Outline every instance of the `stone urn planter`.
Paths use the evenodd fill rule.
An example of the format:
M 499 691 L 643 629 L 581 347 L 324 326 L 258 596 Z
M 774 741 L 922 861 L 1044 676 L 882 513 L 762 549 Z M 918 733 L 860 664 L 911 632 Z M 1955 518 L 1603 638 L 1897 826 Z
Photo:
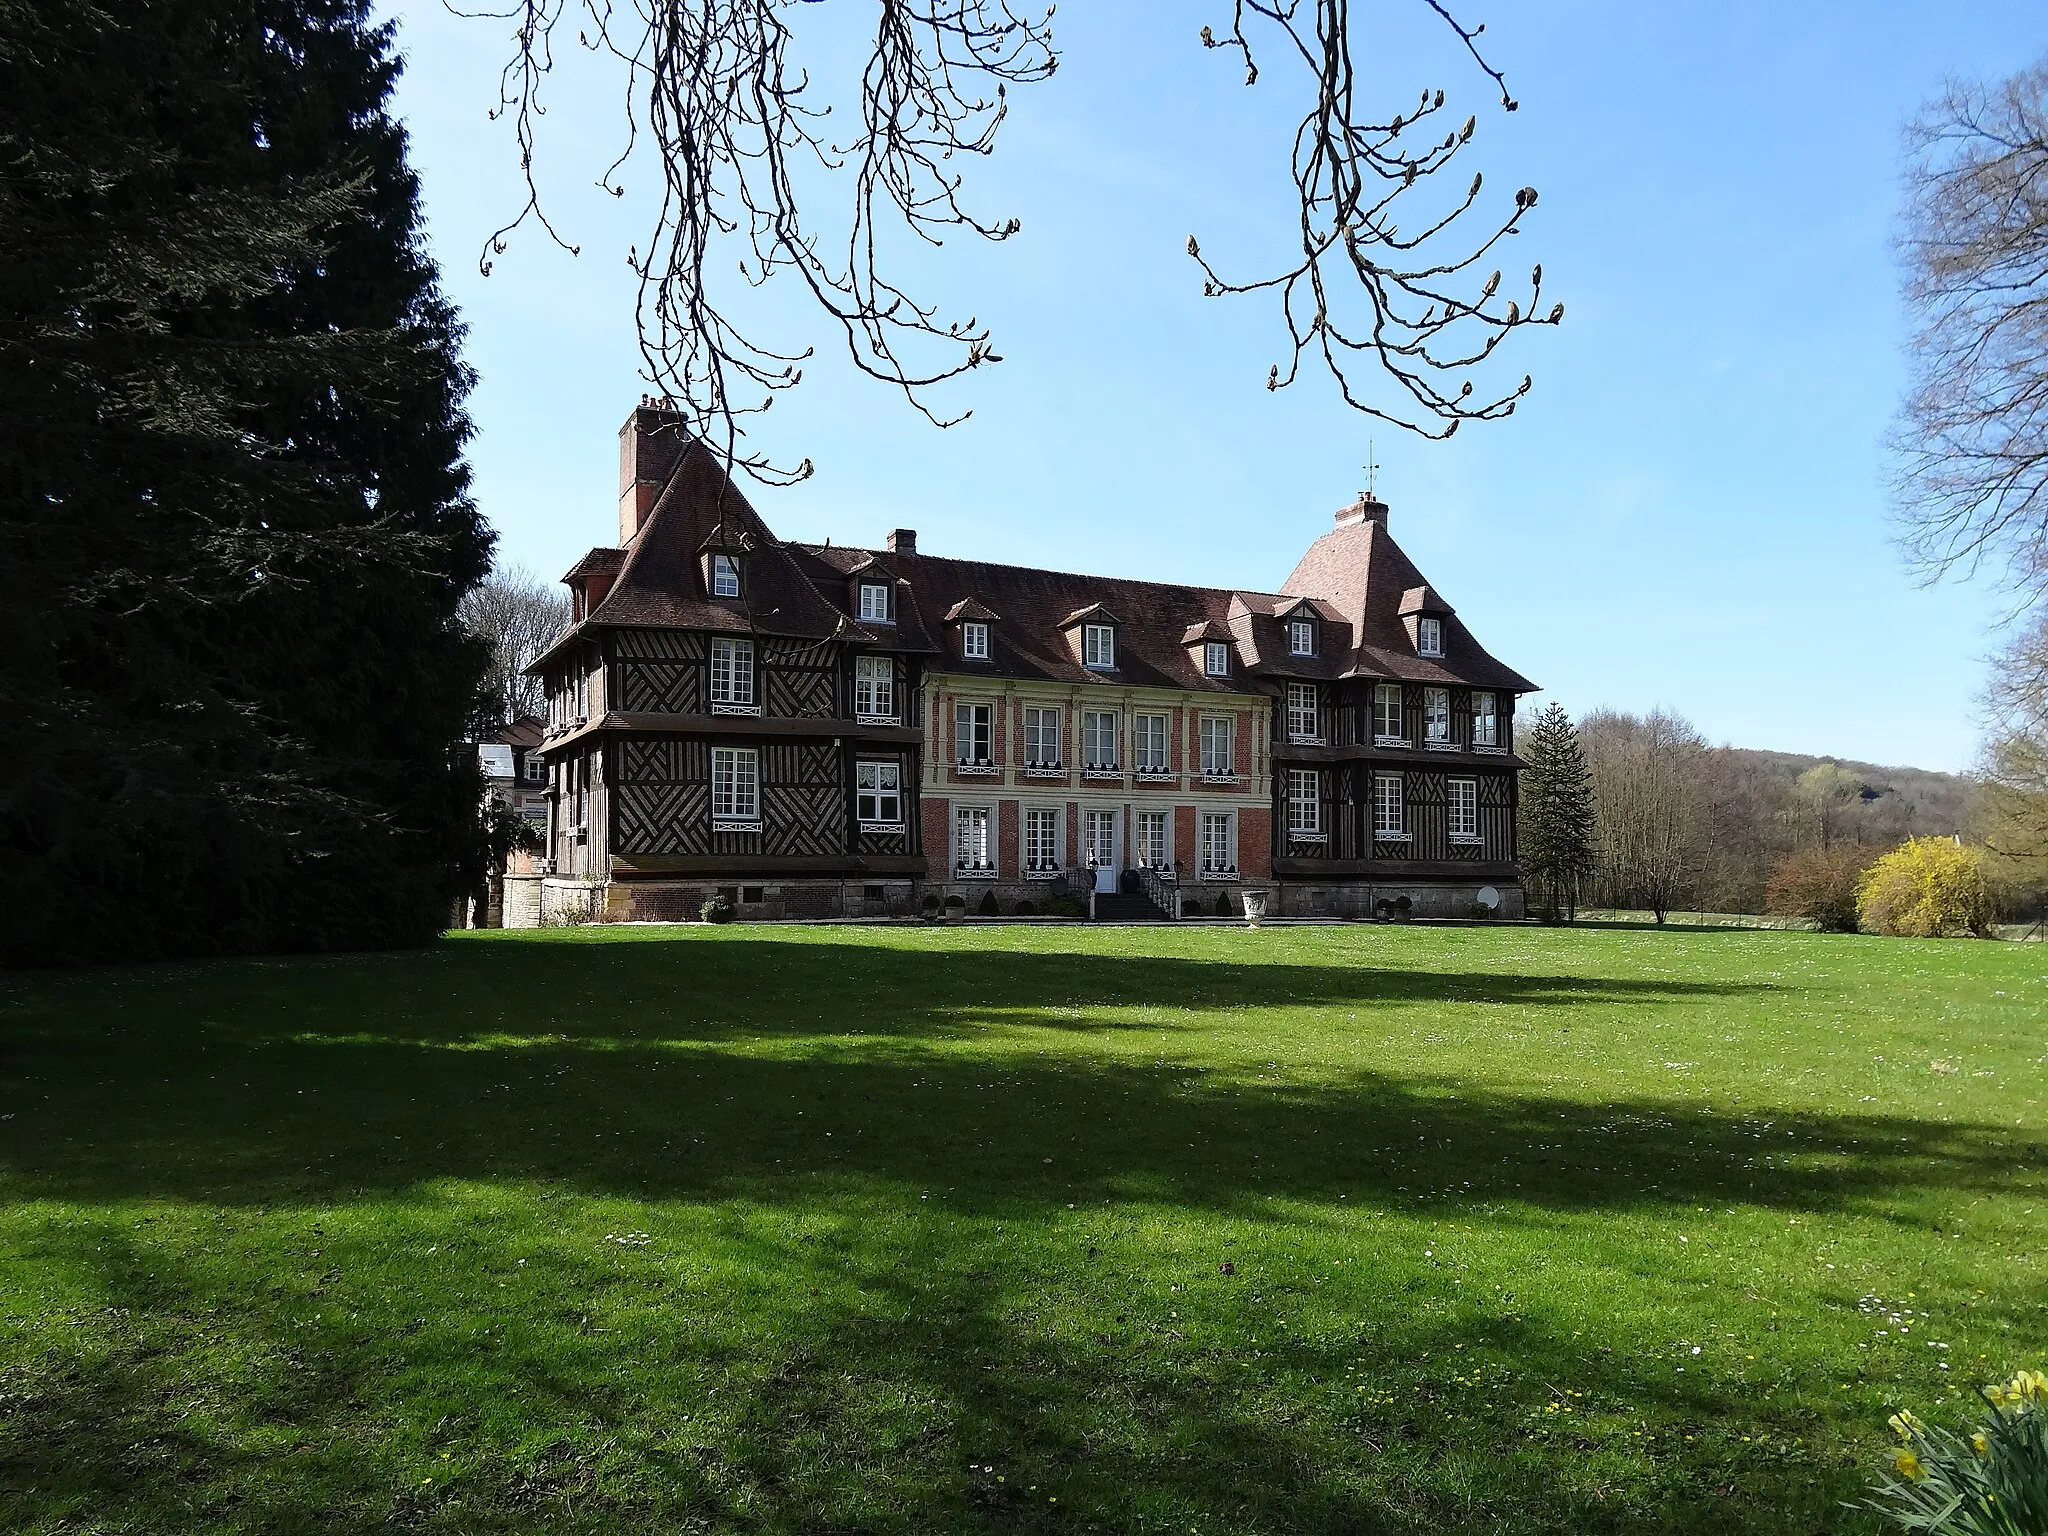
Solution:
M 1242 903 L 1248 928 L 1259 928 L 1267 914 L 1270 893 L 1263 891 L 1245 891 L 1242 896 Z

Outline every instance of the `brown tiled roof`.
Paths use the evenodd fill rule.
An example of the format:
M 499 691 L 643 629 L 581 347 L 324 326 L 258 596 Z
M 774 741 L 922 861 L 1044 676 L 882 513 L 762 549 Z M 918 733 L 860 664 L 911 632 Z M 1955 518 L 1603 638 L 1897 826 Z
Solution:
M 560 580 L 565 583 L 571 583 L 590 575 L 616 576 L 623 566 L 627 551 L 618 548 L 602 547 L 592 549 L 575 564 Z
M 484 734 L 479 740 L 485 742 L 509 745 L 517 748 L 528 749 L 538 746 L 546 734 L 546 723 L 538 717 L 527 715 Z
M 1003 677 L 1214 691 L 1241 691 L 1245 675 L 1277 679 L 1364 676 L 1467 683 L 1525 692 L 1535 686 L 1492 658 L 1428 587 L 1376 518 L 1340 525 L 1315 542 L 1278 594 L 1160 583 L 837 545 L 807 545 L 779 542 L 702 444 L 690 445 L 625 550 L 593 550 L 570 575 L 616 574 L 609 590 L 586 619 L 559 638 L 548 654 L 593 628 L 643 626 L 758 632 L 804 638 L 838 637 L 858 647 L 938 655 L 951 670 Z M 723 539 L 745 543 L 743 600 L 713 599 L 706 593 L 700 554 Z M 1117 668 L 1104 673 L 1081 665 L 1065 629 L 1090 617 L 1115 623 Z M 855 614 L 854 576 L 883 575 L 895 585 L 896 624 L 861 623 Z M 1418 658 L 1403 622 L 1412 598 L 1445 615 L 1445 657 Z M 1318 656 L 1288 655 L 1284 620 L 1305 606 L 1320 620 Z M 970 617 L 990 624 L 990 659 L 969 662 L 959 657 L 957 620 Z M 1233 643 L 1233 676 L 1209 678 L 1195 648 L 1209 637 Z

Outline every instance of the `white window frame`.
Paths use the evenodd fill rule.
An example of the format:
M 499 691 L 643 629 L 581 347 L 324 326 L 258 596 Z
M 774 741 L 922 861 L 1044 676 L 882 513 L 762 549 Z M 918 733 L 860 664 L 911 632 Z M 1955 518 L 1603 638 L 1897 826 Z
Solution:
M 710 688 L 711 709 L 714 714 L 756 714 L 760 712 L 757 697 L 755 671 L 755 649 L 752 640 L 715 638 L 711 641 Z
M 1443 626 L 1441 618 L 1419 617 L 1417 632 L 1417 652 L 1421 657 L 1443 657 Z
M 899 719 L 895 697 L 895 665 L 892 657 L 860 655 L 855 657 L 855 715 L 859 723 L 894 723 Z
M 1025 879 L 1048 879 L 1056 877 L 1063 869 L 1061 842 L 1064 812 L 1057 808 L 1026 806 L 1022 818 L 1022 850 Z
M 727 554 L 714 553 L 711 557 L 710 589 L 712 597 L 737 598 L 741 593 L 739 563 L 737 558 Z
M 1201 757 L 1201 773 L 1204 778 L 1225 779 L 1234 778 L 1234 754 L 1236 730 L 1235 716 L 1206 715 L 1201 717 L 1198 728 Z M 1212 751 L 1212 737 L 1221 744 L 1220 752 Z
M 1171 717 L 1165 713 L 1143 712 L 1134 715 L 1133 734 L 1135 772 L 1142 776 L 1164 776 L 1169 774 Z
M 713 828 L 724 830 L 758 830 L 760 826 L 760 777 L 758 749 L 741 747 L 712 747 L 711 752 L 711 801 Z
M 992 768 L 993 708 L 987 703 L 957 702 L 955 708 L 954 752 L 957 767 Z
M 1204 674 L 1211 677 L 1227 677 L 1230 672 L 1230 662 L 1229 647 L 1226 643 L 1217 641 L 1206 641 L 1204 645 Z
M 1424 691 L 1425 746 L 1440 749 L 1455 746 L 1452 730 L 1450 690 L 1444 687 L 1427 687 Z
M 1119 750 L 1119 717 L 1115 711 L 1087 710 L 1082 713 L 1083 772 L 1120 773 Z
M 1198 814 L 1198 840 L 1197 851 L 1198 877 L 1207 880 L 1234 880 L 1237 876 L 1236 818 L 1235 812 L 1204 810 Z
M 1171 853 L 1170 812 L 1164 810 L 1141 810 L 1136 813 L 1134 858 L 1138 867 L 1159 870 L 1171 868 Z
M 1446 779 L 1447 797 L 1447 819 L 1449 842 L 1460 845 L 1476 845 L 1482 842 L 1478 822 L 1478 801 L 1477 778 L 1468 776 L 1452 776 Z
M 857 821 L 863 829 L 902 831 L 904 824 L 900 761 L 886 759 L 856 760 Z
M 1376 743 L 1401 744 L 1407 741 L 1403 690 L 1398 683 L 1378 683 L 1374 691 L 1374 738 Z
M 888 585 L 882 583 L 862 582 L 859 586 L 859 618 L 864 623 L 890 623 L 890 591 Z
M 1316 655 L 1316 625 L 1314 620 L 1296 617 L 1288 621 L 1289 654 L 1300 657 L 1312 657 Z
M 1314 683 L 1289 682 L 1287 686 L 1287 732 L 1289 742 L 1319 744 L 1323 740 L 1320 712 L 1320 691 Z
M 956 876 L 991 878 L 996 874 L 992 837 L 992 814 L 988 807 L 956 806 L 954 814 L 953 869 Z
M 965 621 L 961 627 L 961 644 L 963 660 L 987 660 L 989 656 L 989 625 L 981 621 Z
M 1024 740 L 1026 768 L 1046 771 L 1063 770 L 1062 743 L 1062 711 L 1059 707 L 1027 705 L 1024 710 Z
M 524 760 L 523 775 L 526 782 L 546 782 L 546 762 L 538 753 L 530 752 Z
M 1472 694 L 1472 741 L 1476 750 L 1497 750 L 1500 745 L 1499 719 L 1497 695 L 1490 691 L 1477 691 Z
M 1375 841 L 1384 842 L 1408 841 L 1409 837 L 1407 826 L 1404 776 L 1399 773 L 1380 772 L 1373 776 L 1373 836 Z
M 1083 661 L 1085 666 L 1094 670 L 1114 670 L 1116 665 L 1115 628 L 1110 624 L 1084 623 L 1083 628 Z
M 1322 773 L 1317 769 L 1289 768 L 1287 772 L 1287 831 L 1291 841 L 1323 841 L 1325 834 L 1322 819 Z

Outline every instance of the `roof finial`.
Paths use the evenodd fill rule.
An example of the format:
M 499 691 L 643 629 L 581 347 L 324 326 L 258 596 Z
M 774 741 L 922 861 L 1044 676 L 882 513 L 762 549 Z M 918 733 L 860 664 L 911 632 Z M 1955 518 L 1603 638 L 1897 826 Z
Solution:
M 1368 458 L 1363 467 L 1367 475 L 1366 488 L 1361 499 L 1368 501 L 1375 500 L 1376 475 L 1379 467 L 1375 459 L 1373 449 L 1373 440 L 1368 439 Z

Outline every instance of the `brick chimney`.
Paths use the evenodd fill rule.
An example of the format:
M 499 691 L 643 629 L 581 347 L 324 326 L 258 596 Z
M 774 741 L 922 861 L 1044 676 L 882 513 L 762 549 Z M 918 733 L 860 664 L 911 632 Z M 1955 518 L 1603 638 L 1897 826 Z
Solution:
M 618 516 L 618 545 L 626 545 L 635 535 L 665 485 L 670 474 L 691 439 L 680 413 L 660 399 L 644 395 L 641 404 L 630 414 L 620 432 L 620 482 Z
M 914 529 L 899 528 L 890 532 L 887 538 L 887 550 L 892 553 L 913 555 L 917 553 L 917 535 Z
M 1367 493 L 1361 493 L 1355 502 L 1335 512 L 1335 526 L 1340 527 L 1355 526 L 1369 521 L 1378 523 L 1383 526 L 1387 525 L 1389 509 L 1386 504 Z

